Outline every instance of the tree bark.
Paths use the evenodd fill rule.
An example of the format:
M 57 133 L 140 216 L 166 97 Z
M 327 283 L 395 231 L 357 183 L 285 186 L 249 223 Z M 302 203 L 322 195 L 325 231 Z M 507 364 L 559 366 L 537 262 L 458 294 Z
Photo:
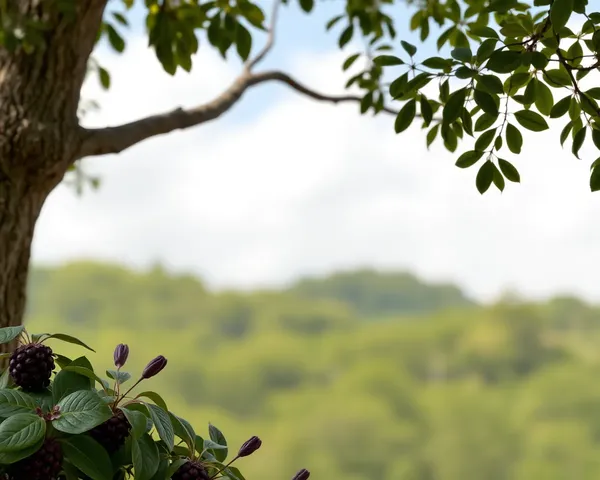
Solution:
M 81 130 L 77 116 L 81 88 L 107 0 L 82 0 L 75 2 L 75 16 L 57 10 L 56 3 L 38 0 L 19 0 L 16 4 L 20 14 L 29 19 L 41 19 L 48 28 L 42 47 L 36 47 L 31 54 L 19 48 L 10 51 L 0 47 L 0 327 L 21 325 L 25 311 L 27 278 L 32 241 L 36 222 L 46 199 L 55 186 L 59 184 L 70 165 L 74 162 L 81 145 Z M 0 351 L 8 351 L 12 346 L 1 346 Z

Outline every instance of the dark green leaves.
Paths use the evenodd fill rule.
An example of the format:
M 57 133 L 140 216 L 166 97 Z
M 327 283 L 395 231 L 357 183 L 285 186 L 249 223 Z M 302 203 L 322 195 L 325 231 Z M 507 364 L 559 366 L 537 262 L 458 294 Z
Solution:
M 566 25 L 570 17 L 573 12 L 574 4 L 574 0 L 554 0 L 550 9 L 550 18 L 553 28 L 555 32 L 559 32 L 561 28 Z
M 0 452 L 15 452 L 37 444 L 45 436 L 46 426 L 45 420 L 33 413 L 19 413 L 10 417 L 0 424 Z
M 111 480 L 113 476 L 111 460 L 105 449 L 88 435 L 78 435 L 66 438 L 61 442 L 64 455 L 72 464 L 88 476 L 94 480 Z
M 465 100 L 466 100 L 467 90 L 466 88 L 463 88 L 450 95 L 448 101 L 444 107 L 443 112 L 443 118 L 444 122 L 451 123 L 457 119 L 460 115 L 464 106 Z
M 593 193 L 600 190 L 600 167 L 596 166 L 592 168 L 590 176 L 590 189 Z M 595 163 L 599 161 L 597 159 Z
M 413 45 L 403 40 L 401 42 L 402 47 L 411 57 L 415 55 L 417 51 L 417 48 Z
M 510 123 L 507 123 L 506 128 L 506 139 L 507 145 L 510 151 L 515 154 L 519 154 L 521 151 L 523 143 L 523 138 L 521 133 L 515 126 Z
M 479 151 L 471 150 L 473 151 L 468 151 L 462 154 L 457 160 L 455 165 L 460 168 L 467 168 L 473 165 L 478 162 L 483 155 L 484 151 Z
M 37 405 L 34 399 L 25 393 L 19 390 L 9 389 L 0 389 L 0 417 L 5 418 L 20 413 L 32 413 L 35 409 Z
M 395 56 L 389 55 L 382 55 L 375 57 L 373 60 L 376 65 L 383 66 L 390 66 L 403 65 L 404 61 L 399 58 Z
M 493 115 L 497 115 L 498 113 L 499 103 L 498 99 L 487 93 L 481 90 L 474 90 L 474 99 L 476 104 L 486 113 Z
M 133 464 L 136 474 L 136 480 L 151 480 L 158 469 L 159 465 L 159 452 L 157 447 L 151 436 L 147 434 L 145 434 L 138 439 L 132 440 L 132 456 Z
M 529 130 L 537 132 L 545 130 L 549 128 L 548 125 L 542 116 L 535 112 L 528 110 L 520 110 L 514 114 L 517 121 L 525 128 Z
M 81 390 L 70 394 L 63 398 L 58 404 L 60 413 L 60 417 L 53 422 L 53 427 L 65 433 L 78 434 L 83 433 L 91 429 L 109 419 L 112 415 L 112 411 L 96 392 L 91 390 Z
M 16 326 L 14 327 L 6 327 L 0 329 L 0 344 L 5 344 L 10 342 L 18 337 L 24 330 L 24 326 Z
M 416 112 L 416 102 L 414 99 L 407 102 L 406 103 L 397 115 L 395 123 L 395 129 L 396 133 L 400 133 L 407 129 L 411 124 L 415 116 Z
M 498 51 L 491 55 L 486 65 L 486 68 L 494 72 L 504 74 L 513 72 L 520 64 L 521 60 L 519 52 L 510 50 L 504 50 Z
M 476 179 L 476 187 L 480 194 L 485 193 L 489 188 L 491 186 L 496 168 L 494 164 L 488 159 L 480 168 L 477 174 Z
M 350 42 L 354 34 L 354 28 L 352 24 L 350 24 L 343 30 L 339 38 L 338 43 L 340 48 L 344 48 L 343 47 Z
M 509 162 L 503 159 L 498 159 L 498 164 L 502 173 L 508 180 L 512 182 L 519 183 L 520 181 L 520 175 L 517 169 Z

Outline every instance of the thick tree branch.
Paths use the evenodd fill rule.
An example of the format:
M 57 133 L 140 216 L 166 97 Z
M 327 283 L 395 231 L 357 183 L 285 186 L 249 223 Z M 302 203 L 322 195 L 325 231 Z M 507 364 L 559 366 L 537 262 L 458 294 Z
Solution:
M 275 40 L 275 28 L 281 0 L 274 0 L 267 40 L 262 50 L 253 58 L 247 61 L 241 74 L 227 90 L 210 102 L 192 109 L 185 110 L 180 108 L 173 111 L 148 117 L 123 125 L 98 129 L 82 129 L 82 143 L 77 159 L 85 157 L 119 153 L 147 139 L 177 130 L 190 128 L 218 118 L 235 105 L 248 88 L 267 82 L 279 82 L 308 97 L 321 102 L 338 103 L 360 103 L 361 97 L 353 95 L 326 95 L 315 91 L 298 82 L 289 75 L 278 71 L 270 71 L 253 74 L 252 69 L 265 58 L 272 48 Z M 395 115 L 399 112 L 385 107 L 382 111 Z
M 351 95 L 325 95 L 309 88 L 295 80 L 291 76 L 279 71 L 268 71 L 260 73 L 252 74 L 246 72 L 241 76 L 224 92 L 212 101 L 192 109 L 185 110 L 180 108 L 166 113 L 148 117 L 129 123 L 118 126 L 98 129 L 83 129 L 83 140 L 78 159 L 89 156 L 93 156 L 119 153 L 147 139 L 177 130 L 190 128 L 216 119 L 228 111 L 242 96 L 247 89 L 253 86 L 268 82 L 279 82 L 314 100 L 336 104 L 341 103 L 360 103 L 362 97 Z M 399 112 L 385 107 L 384 112 L 395 115 Z

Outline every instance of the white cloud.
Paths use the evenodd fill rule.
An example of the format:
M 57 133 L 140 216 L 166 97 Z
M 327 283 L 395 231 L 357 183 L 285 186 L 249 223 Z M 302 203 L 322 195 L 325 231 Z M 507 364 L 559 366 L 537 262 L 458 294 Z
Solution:
M 391 118 L 359 117 L 356 106 L 332 106 L 313 102 L 273 85 L 250 91 L 238 107 L 218 121 L 202 127 L 149 140 L 120 155 L 89 160 L 89 168 L 103 176 L 102 190 L 78 198 L 63 186 L 53 193 L 42 215 L 34 244 L 34 261 L 54 262 L 83 257 L 109 259 L 143 266 L 158 259 L 175 268 L 195 271 L 216 285 L 248 286 L 285 281 L 300 274 L 364 265 L 414 270 L 428 278 L 457 280 L 482 299 L 496 295 L 508 285 L 531 295 L 544 295 L 560 290 L 574 291 L 599 300 L 594 264 L 599 261 L 600 229 L 594 221 L 600 206 L 600 196 L 588 192 L 587 181 L 592 150 L 579 162 L 559 146 L 557 137 L 564 120 L 548 133 L 527 135 L 523 154 L 513 160 L 521 172 L 523 185 L 509 185 L 503 195 L 496 192 L 481 197 L 474 188 L 474 172 L 454 168 L 455 157 L 436 144 L 429 153 L 424 146 L 424 133 L 415 127 L 399 136 L 394 135 Z M 151 52 L 138 42 L 124 58 L 103 60 L 112 71 L 114 87 L 107 96 L 101 96 L 102 111 L 85 121 L 94 125 L 117 123 L 162 110 L 205 101 L 223 89 L 235 74 L 235 69 L 222 63 L 217 56 L 201 55 L 195 73 L 171 78 L 161 72 Z M 292 71 L 303 81 L 325 92 L 341 91 L 344 81 L 339 69 L 339 54 L 297 57 Z M 86 94 L 99 97 L 93 78 Z M 254 109 L 242 122 L 236 114 Z

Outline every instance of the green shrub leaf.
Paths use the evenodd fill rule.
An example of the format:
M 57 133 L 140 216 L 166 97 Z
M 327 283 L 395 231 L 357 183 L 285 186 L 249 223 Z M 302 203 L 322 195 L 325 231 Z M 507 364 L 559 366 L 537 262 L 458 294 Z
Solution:
M 111 480 L 113 476 L 111 459 L 105 449 L 91 437 L 87 435 L 76 435 L 61 440 L 64 455 L 66 459 L 93 480 Z
M 58 405 L 60 412 L 60 417 L 52 422 L 55 429 L 65 433 L 78 434 L 85 432 L 111 418 L 112 412 L 108 405 L 105 403 L 95 391 L 87 390 L 80 390 L 72 393 L 61 399 Z
M 0 452 L 14 452 L 25 449 L 34 445 L 39 442 L 39 440 L 43 438 L 46 431 L 46 424 L 43 418 L 33 413 L 19 413 L 8 418 L 0 424 Z
M 135 473 L 134 480 L 150 480 L 155 474 L 159 466 L 159 453 L 158 448 L 150 435 L 144 434 L 141 438 L 132 440 L 132 457 Z
M 33 412 L 37 406 L 35 399 L 20 390 L 8 389 L 0 389 L 0 417 L 8 417 L 18 413 Z
M 8 327 L 0 328 L 0 344 L 5 344 L 10 342 L 19 336 L 24 330 L 24 326 L 14 326 Z

